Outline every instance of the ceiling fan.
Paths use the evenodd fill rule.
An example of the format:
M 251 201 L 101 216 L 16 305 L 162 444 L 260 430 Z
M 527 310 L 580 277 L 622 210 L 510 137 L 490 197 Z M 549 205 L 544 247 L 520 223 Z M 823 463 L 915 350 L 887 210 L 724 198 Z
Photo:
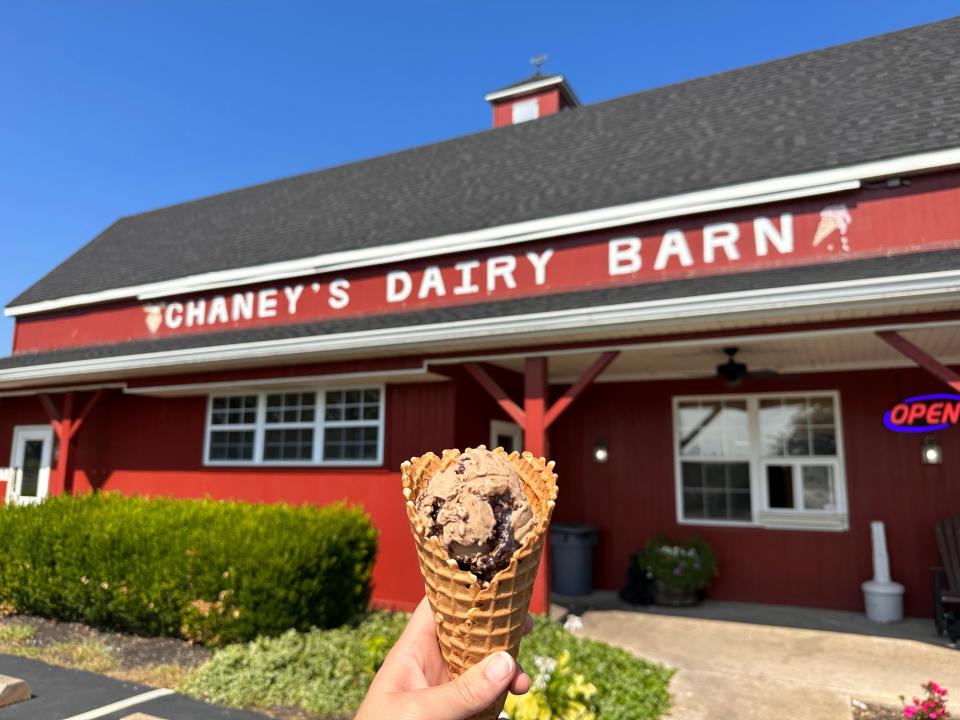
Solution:
M 727 362 L 717 365 L 716 370 L 718 377 L 726 380 L 727 384 L 731 386 L 737 386 L 744 378 L 752 378 L 756 379 L 780 377 L 780 373 L 769 369 L 765 369 L 754 371 L 749 371 L 746 364 L 737 361 L 735 357 L 739 350 L 739 347 L 727 347 L 722 350 L 728 357 Z

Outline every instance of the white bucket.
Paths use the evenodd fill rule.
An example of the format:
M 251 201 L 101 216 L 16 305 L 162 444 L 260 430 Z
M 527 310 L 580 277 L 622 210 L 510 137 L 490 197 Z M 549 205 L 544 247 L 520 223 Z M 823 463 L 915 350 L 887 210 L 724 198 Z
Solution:
M 903 596 L 905 588 L 902 584 L 896 582 L 871 580 L 862 583 L 867 617 L 874 622 L 885 623 L 897 622 L 903 619 Z

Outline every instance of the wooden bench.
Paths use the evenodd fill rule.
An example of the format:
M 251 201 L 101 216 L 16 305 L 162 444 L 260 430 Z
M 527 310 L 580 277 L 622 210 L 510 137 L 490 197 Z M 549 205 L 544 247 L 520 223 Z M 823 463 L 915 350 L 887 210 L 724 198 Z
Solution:
M 942 566 L 933 567 L 934 593 L 934 611 L 936 627 L 939 636 L 949 632 L 951 641 L 957 640 L 960 633 L 960 599 L 960 515 L 946 518 L 935 525 L 935 532 Z

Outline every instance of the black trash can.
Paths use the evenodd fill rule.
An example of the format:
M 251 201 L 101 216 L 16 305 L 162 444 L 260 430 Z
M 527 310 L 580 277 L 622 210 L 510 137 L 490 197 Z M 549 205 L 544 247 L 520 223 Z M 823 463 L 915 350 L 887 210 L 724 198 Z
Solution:
M 551 528 L 551 546 L 550 550 L 552 583 L 551 588 L 556 594 L 575 596 L 589 595 L 592 591 L 592 552 L 597 539 L 596 527 L 584 524 L 553 524 Z

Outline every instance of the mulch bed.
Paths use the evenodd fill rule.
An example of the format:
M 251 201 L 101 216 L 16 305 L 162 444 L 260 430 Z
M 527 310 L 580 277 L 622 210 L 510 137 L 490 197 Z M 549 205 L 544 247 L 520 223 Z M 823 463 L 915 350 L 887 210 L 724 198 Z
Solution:
M 120 668 L 133 668 L 161 664 L 173 664 L 188 668 L 196 667 L 210 658 L 211 651 L 202 646 L 171 638 L 143 637 L 110 631 L 101 631 L 80 623 L 64 622 L 28 615 L 17 615 L 0 620 L 0 625 L 31 625 L 35 630 L 33 637 L 22 642 L 23 646 L 46 647 L 54 644 L 92 640 L 101 642 L 115 652 Z
M 130 670 L 158 665 L 176 665 L 185 669 L 191 669 L 202 664 L 211 657 L 212 652 L 204 646 L 172 638 L 138 636 L 112 631 L 97 630 L 81 623 L 65 622 L 29 615 L 13 615 L 0 618 L 0 628 L 18 625 L 30 625 L 34 630 L 33 636 L 16 642 L 23 647 L 44 648 L 66 643 L 75 643 L 85 641 L 95 641 L 109 648 L 120 670 Z M 270 708 L 258 710 L 278 720 L 341 720 L 345 719 L 318 715 L 291 708 Z

